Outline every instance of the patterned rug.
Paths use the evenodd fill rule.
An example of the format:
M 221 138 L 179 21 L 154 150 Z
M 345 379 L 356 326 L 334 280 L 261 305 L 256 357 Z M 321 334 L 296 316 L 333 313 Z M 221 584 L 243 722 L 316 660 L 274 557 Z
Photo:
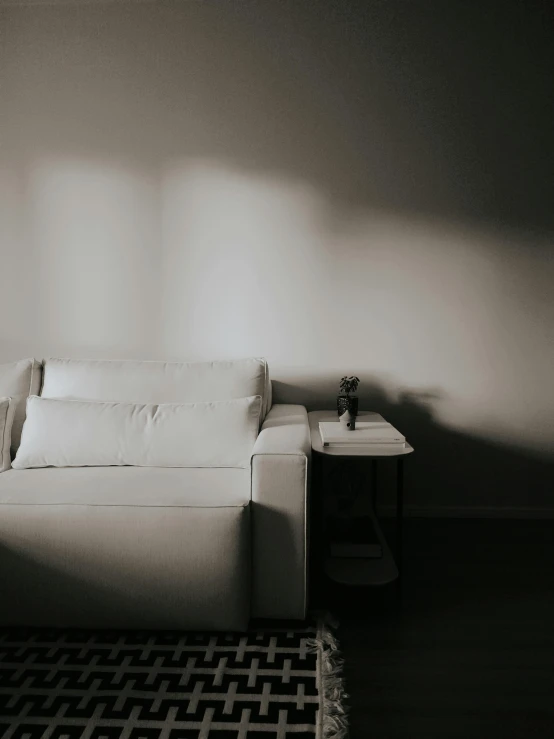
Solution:
M 0 738 L 5 739 L 208 739 L 318 739 L 348 736 L 340 658 L 333 633 L 321 622 L 304 630 L 257 630 L 245 634 L 207 634 L 176 632 L 131 632 L 7 629 L 0 632 Z

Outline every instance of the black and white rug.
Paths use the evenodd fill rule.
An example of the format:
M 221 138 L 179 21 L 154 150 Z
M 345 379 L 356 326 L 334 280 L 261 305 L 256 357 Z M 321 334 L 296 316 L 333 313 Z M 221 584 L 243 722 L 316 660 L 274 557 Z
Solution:
M 318 739 L 348 736 L 340 658 L 334 636 L 322 621 L 312 627 L 291 631 L 262 629 L 243 634 L 206 634 L 175 632 L 127 632 L 7 629 L 0 632 L 0 739 L 287 739 Z

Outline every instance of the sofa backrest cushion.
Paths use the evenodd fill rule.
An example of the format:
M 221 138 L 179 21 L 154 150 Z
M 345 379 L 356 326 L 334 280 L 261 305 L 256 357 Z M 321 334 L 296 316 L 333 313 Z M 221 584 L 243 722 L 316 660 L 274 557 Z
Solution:
M 11 433 L 11 453 L 14 457 L 21 439 L 21 431 L 25 418 L 26 400 L 29 395 L 39 393 L 41 382 L 41 364 L 34 359 L 30 358 L 0 365 L 0 397 L 11 397 L 15 405 L 14 411 L 15 413 Z
M 85 360 L 52 358 L 44 361 L 44 375 L 41 397 L 56 398 L 121 401 L 145 403 L 184 403 L 217 400 L 226 400 L 259 395 L 262 399 L 262 421 L 271 406 L 271 394 L 267 363 L 264 359 L 253 358 L 224 361 L 179 363 L 175 362 L 141 361 Z
M 261 396 L 253 396 L 239 399 L 182 404 L 144 404 L 54 399 L 31 396 L 27 402 L 27 416 L 19 449 L 12 465 L 14 469 L 45 467 L 119 466 L 126 465 L 146 467 L 219 467 L 244 468 L 249 466 L 251 453 L 257 436 L 261 409 Z
M 9 398 L 0 398 L 0 473 L 8 470 L 11 466 L 11 456 L 10 452 L 11 434 L 16 405 L 13 399 Z

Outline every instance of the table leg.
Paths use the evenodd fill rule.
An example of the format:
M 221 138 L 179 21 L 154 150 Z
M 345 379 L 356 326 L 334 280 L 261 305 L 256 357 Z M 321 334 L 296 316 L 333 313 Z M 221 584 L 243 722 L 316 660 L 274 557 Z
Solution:
M 319 454 L 313 453 L 312 458 L 310 488 L 310 493 L 308 499 L 308 526 L 307 530 L 308 536 L 308 564 L 307 583 L 309 606 L 311 608 L 320 606 L 319 600 L 323 589 L 321 584 L 323 580 L 323 557 L 322 552 L 323 528 L 321 474 L 322 461 Z
M 396 562 L 400 576 L 402 571 L 403 515 L 403 486 L 404 478 L 403 457 L 397 457 L 396 487 L 397 504 L 396 513 Z
M 371 462 L 371 502 L 372 508 L 374 513 L 376 513 L 377 501 L 377 460 L 373 459 Z

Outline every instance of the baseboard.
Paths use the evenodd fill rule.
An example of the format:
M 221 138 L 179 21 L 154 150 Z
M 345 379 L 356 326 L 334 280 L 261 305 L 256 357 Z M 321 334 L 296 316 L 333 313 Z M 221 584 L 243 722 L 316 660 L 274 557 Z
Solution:
M 501 507 L 485 506 L 442 506 L 404 505 L 404 516 L 412 518 L 483 518 L 506 519 L 554 519 L 554 508 L 540 507 L 512 506 Z M 394 517 L 396 513 L 396 508 L 393 504 L 378 507 L 379 515 L 385 517 Z

